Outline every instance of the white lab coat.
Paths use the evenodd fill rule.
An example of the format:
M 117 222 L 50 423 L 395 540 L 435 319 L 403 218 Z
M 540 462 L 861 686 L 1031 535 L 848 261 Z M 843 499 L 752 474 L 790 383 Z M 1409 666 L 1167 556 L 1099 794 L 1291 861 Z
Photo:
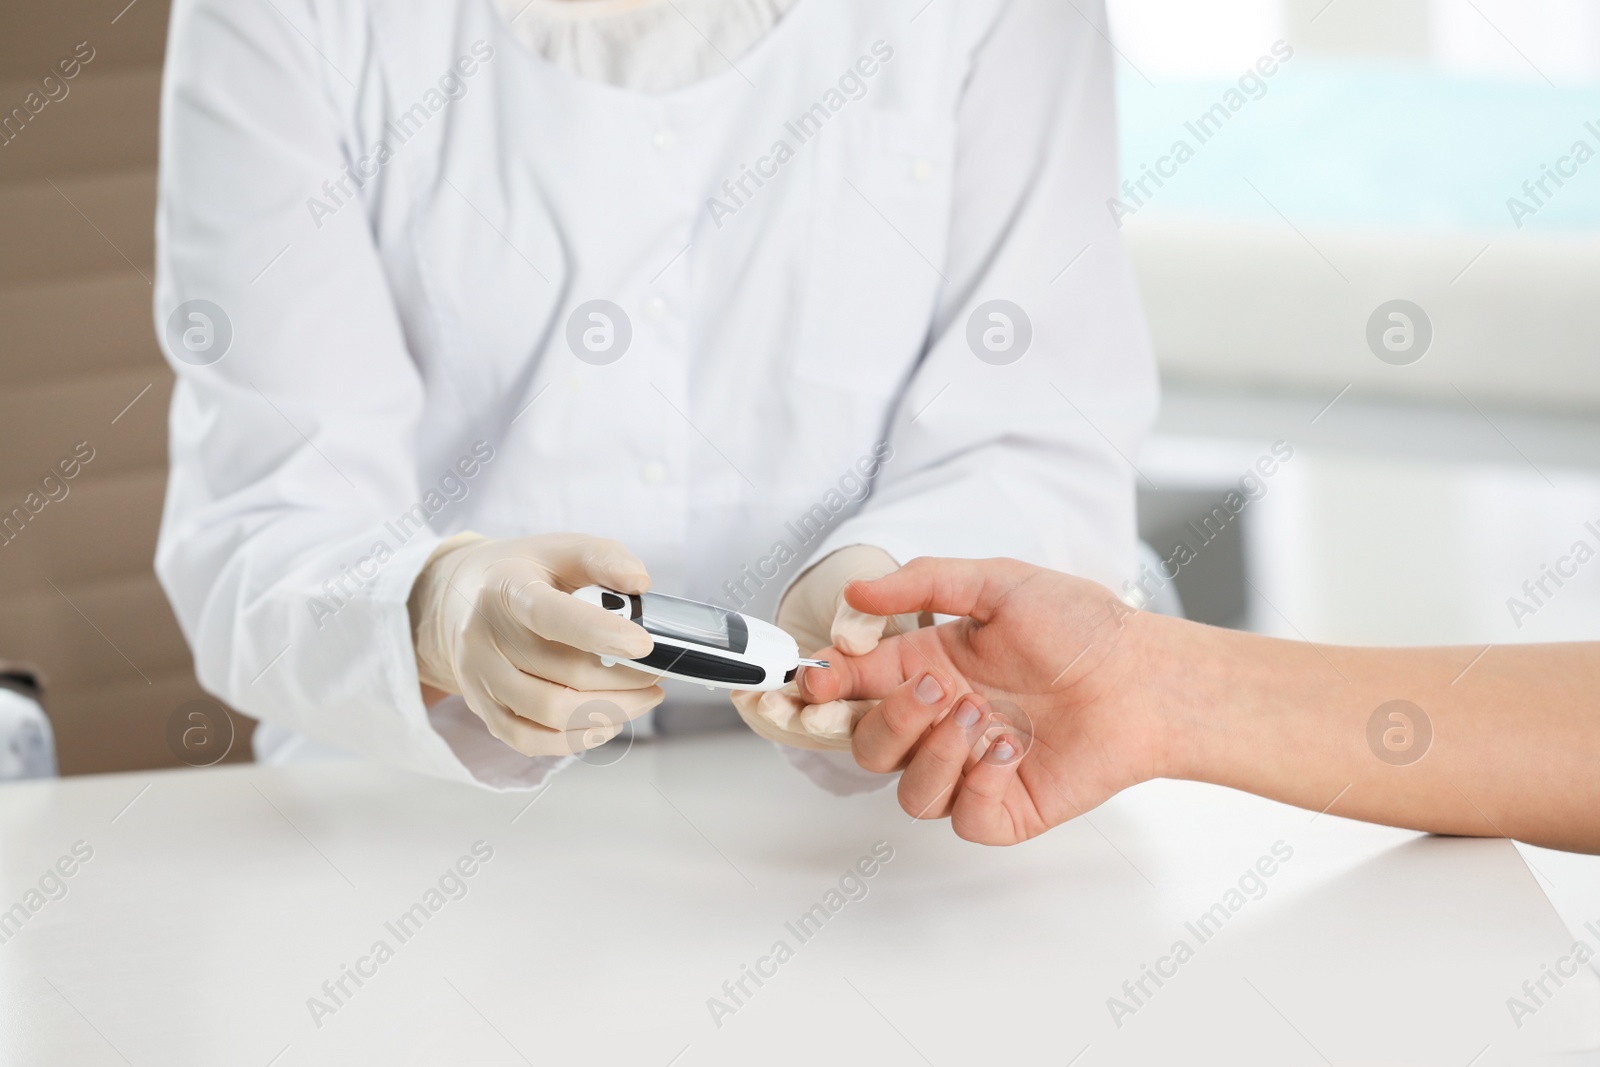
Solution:
M 374 759 L 447 778 L 507 785 L 507 754 L 472 722 L 431 720 L 419 697 L 406 600 L 416 574 L 443 535 L 470 528 L 495 537 L 574 529 L 621 540 L 647 562 L 658 590 L 767 611 L 804 562 L 851 543 L 877 544 L 895 556 L 1012 556 L 1120 584 L 1134 563 L 1133 457 L 1156 406 L 1154 369 L 1129 267 L 1106 206 L 1116 174 L 1110 61 L 1100 5 L 1037 0 L 802 0 L 736 67 L 677 91 L 648 96 L 570 77 L 519 46 L 487 0 L 181 0 L 174 4 L 162 114 L 155 322 L 179 379 L 171 413 L 171 474 L 156 564 L 209 691 L 247 713 Z M 966 337 L 973 309 L 994 298 L 1015 302 L 1032 320 L 1031 349 L 1009 366 L 976 359 Z M 599 298 L 623 308 L 633 335 L 624 356 L 603 366 L 577 358 L 566 339 L 573 309 Z M 233 332 L 227 354 L 179 352 L 167 322 L 183 301 L 220 306 Z M 864 505 L 849 475 L 886 443 L 892 451 Z M 833 521 L 816 537 L 798 520 L 821 504 Z M 817 133 L 802 139 L 791 124 L 815 105 Z

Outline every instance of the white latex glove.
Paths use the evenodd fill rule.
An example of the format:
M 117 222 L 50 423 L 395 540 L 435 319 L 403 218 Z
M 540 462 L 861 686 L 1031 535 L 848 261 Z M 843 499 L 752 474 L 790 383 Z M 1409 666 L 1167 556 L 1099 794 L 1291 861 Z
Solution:
M 496 737 L 524 755 L 569 755 L 599 746 L 618 734 L 625 724 L 661 702 L 665 694 L 649 674 L 619 666 L 602 667 L 598 655 L 631 658 L 647 655 L 655 643 L 643 627 L 569 596 L 571 590 L 594 583 L 626 593 L 644 593 L 651 583 L 643 564 L 618 542 L 577 534 L 555 534 L 491 541 L 473 533 L 447 539 L 435 552 L 416 580 L 409 602 L 419 676 L 422 684 L 460 695 Z
M 860 612 L 843 601 L 843 590 L 850 581 L 877 578 L 897 570 L 899 565 L 887 552 L 873 546 L 855 545 L 837 550 L 806 571 L 788 590 L 776 614 L 775 623 L 795 638 L 804 657 L 830 646 L 853 656 L 869 653 L 886 633 L 907 632 L 920 626 L 917 615 L 888 618 Z M 761 737 L 783 744 L 815 750 L 850 750 L 853 725 L 875 701 L 835 701 L 822 705 L 806 706 L 793 682 L 781 689 L 767 692 L 734 691 L 732 701 L 748 725 Z

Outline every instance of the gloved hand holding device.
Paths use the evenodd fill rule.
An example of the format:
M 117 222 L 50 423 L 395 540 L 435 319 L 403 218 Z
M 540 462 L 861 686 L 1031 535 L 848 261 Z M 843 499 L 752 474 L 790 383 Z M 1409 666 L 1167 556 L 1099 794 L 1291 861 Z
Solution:
M 644 564 L 618 542 L 569 532 L 493 541 L 467 532 L 442 542 L 416 579 L 409 602 L 419 677 L 424 685 L 461 695 L 497 738 L 526 755 L 569 755 L 598 746 L 618 734 L 624 724 L 659 704 L 665 695 L 652 676 L 623 666 L 602 667 L 598 657 L 633 658 L 649 654 L 654 640 L 640 626 L 569 595 L 572 590 L 592 583 L 628 593 L 644 593 L 651 583 Z

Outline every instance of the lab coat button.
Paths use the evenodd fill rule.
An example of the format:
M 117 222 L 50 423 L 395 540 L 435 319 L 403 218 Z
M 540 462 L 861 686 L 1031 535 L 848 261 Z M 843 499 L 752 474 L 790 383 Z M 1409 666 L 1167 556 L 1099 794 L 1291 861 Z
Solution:
M 654 134 L 653 143 L 656 149 L 663 152 L 671 151 L 676 146 L 676 135 L 671 129 L 663 129 Z
M 912 164 L 911 175 L 916 182 L 926 182 L 934 175 L 934 167 L 932 162 L 926 159 L 918 159 Z
M 646 303 L 645 310 L 647 315 L 650 319 L 659 321 L 665 317 L 667 308 L 665 300 L 658 296 L 650 298 Z
M 652 461 L 645 464 L 642 470 L 642 477 L 647 484 L 658 485 L 664 482 L 666 478 L 666 470 L 665 465 L 657 461 Z

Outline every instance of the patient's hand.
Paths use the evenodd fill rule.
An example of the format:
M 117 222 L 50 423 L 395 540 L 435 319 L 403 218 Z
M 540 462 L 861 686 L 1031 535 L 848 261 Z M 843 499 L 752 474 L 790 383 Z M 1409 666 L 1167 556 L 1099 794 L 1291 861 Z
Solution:
M 1098 584 L 1010 560 L 983 561 L 918 559 L 888 577 L 849 585 L 845 598 L 858 609 L 882 616 L 926 611 L 965 618 L 886 639 L 865 655 L 851 656 L 829 649 L 832 670 L 806 669 L 801 678 L 801 694 L 813 705 L 839 699 L 880 699 L 855 727 L 852 751 L 863 768 L 881 773 L 904 768 L 898 791 L 901 806 L 916 818 L 950 818 L 957 835 L 984 844 L 1018 843 L 1095 807 L 1122 789 L 1160 774 L 1162 730 L 1141 683 L 1139 628 L 1147 621 Z
M 859 655 L 871 651 L 884 634 L 918 626 L 915 616 L 895 621 L 857 610 L 844 602 L 842 595 L 845 585 L 852 580 L 877 578 L 895 571 L 898 565 L 888 553 L 874 546 L 856 545 L 839 549 L 804 572 L 785 595 L 774 622 L 794 637 L 801 655 L 809 657 L 828 645 Z M 781 744 L 817 750 L 849 751 L 854 723 L 867 710 L 868 702 L 839 700 L 807 705 L 793 682 L 779 690 L 763 692 L 734 691 L 731 700 L 749 726 L 761 736 Z

